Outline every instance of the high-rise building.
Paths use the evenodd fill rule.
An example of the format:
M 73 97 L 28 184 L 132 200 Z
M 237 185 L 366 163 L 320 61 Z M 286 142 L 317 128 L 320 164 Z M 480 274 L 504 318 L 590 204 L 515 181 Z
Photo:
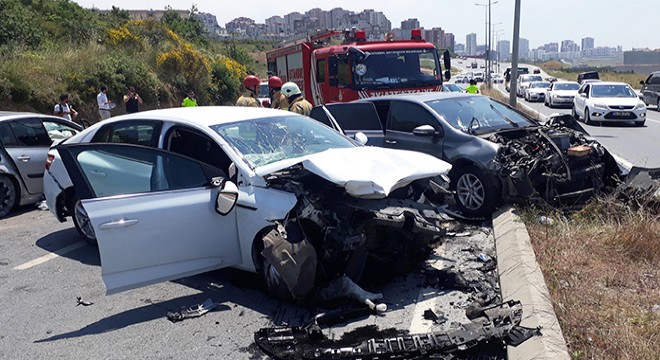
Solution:
M 445 33 L 444 42 L 444 46 L 447 50 L 448 49 L 453 52 L 455 51 L 455 37 L 453 33 Z
M 424 39 L 428 42 L 433 43 L 436 47 L 441 48 L 445 48 L 445 31 L 440 27 L 435 27 L 429 30 L 424 30 Z
M 410 39 L 411 34 L 411 30 L 415 29 L 420 28 L 420 23 L 417 18 L 412 18 L 402 21 L 401 23 L 402 37 L 406 39 Z
M 508 40 L 501 40 L 496 43 L 498 44 L 497 45 L 496 50 L 500 61 L 507 60 L 509 59 L 511 54 L 510 46 L 510 41 Z
M 565 40 L 561 42 L 561 47 L 560 51 L 563 53 L 570 52 L 579 52 L 579 47 L 576 43 L 571 40 Z
M 471 33 L 466 36 L 466 45 L 465 54 L 473 56 L 477 54 L 477 36 L 475 33 Z
M 524 38 L 519 38 L 519 42 L 518 55 L 519 59 L 527 59 L 530 48 L 529 50 L 529 40 Z
M 557 52 L 559 52 L 559 44 L 555 42 L 554 43 L 550 43 L 543 45 L 543 49 L 544 49 L 546 53 Z
M 582 38 L 581 43 L 582 50 L 593 49 L 594 47 L 594 38 L 590 37 L 584 37 L 586 38 Z

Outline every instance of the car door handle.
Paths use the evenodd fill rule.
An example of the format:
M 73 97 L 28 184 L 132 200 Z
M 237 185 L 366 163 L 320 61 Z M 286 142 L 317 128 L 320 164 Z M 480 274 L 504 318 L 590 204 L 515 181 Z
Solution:
M 21 155 L 16 158 L 19 160 L 25 162 L 29 161 L 31 158 L 31 156 L 27 155 Z
M 390 144 L 397 144 L 397 141 L 395 140 L 385 140 L 385 143 Z
M 138 223 L 138 219 L 128 219 L 122 218 L 122 219 L 114 221 L 104 223 L 100 225 L 99 224 L 99 229 L 103 230 L 116 228 L 123 227 L 127 227 L 135 225 Z

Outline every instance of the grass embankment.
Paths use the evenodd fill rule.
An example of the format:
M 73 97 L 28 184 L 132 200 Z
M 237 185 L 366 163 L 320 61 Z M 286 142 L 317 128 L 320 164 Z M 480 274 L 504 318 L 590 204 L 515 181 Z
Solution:
M 540 65 L 540 67 L 553 77 L 559 78 L 571 81 L 576 81 L 578 73 L 586 71 L 594 70 L 599 72 L 600 79 L 604 81 L 623 82 L 628 84 L 634 88 L 638 88 L 640 85 L 640 81 L 645 80 L 647 76 L 634 73 L 623 73 L 617 72 L 608 67 L 604 67 L 589 69 L 584 69 L 567 67 L 563 63 L 555 61 L 550 61 Z
M 508 104 L 509 102 L 509 96 L 504 94 L 498 90 L 494 87 L 490 88 L 485 84 L 480 85 L 480 93 L 483 95 L 488 96 L 503 103 Z M 518 103 L 517 109 L 525 114 L 529 117 L 534 119 L 539 120 L 539 114 L 528 109 L 522 106 Z
M 553 213 L 554 224 L 550 226 L 540 224 L 537 220 L 539 212 L 528 210 L 523 217 L 525 221 L 558 317 L 573 359 L 659 359 L 658 348 L 660 341 L 660 239 L 660 216 L 644 207 L 626 205 L 614 197 L 596 200 L 579 212 L 569 216 Z

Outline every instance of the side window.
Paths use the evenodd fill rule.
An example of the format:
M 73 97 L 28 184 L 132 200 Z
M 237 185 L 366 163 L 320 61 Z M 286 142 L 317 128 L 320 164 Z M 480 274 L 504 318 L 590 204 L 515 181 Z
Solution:
M 10 127 L 9 122 L 0 122 L 0 145 L 7 147 L 14 147 L 19 146 L 13 132 Z
M 223 172 L 227 174 L 232 161 L 215 141 L 209 137 L 194 129 L 181 126 L 176 126 L 168 131 L 165 147 L 169 151 L 189 157 L 222 170 Z
M 337 58 L 337 66 L 338 74 L 337 72 L 338 86 L 343 87 L 350 84 L 351 79 L 350 68 L 349 62 L 347 57 Z
M 326 76 L 326 59 L 322 59 L 317 61 L 316 65 L 317 73 L 316 81 L 320 83 L 321 82 L 325 82 Z
M 79 131 L 73 127 L 59 122 L 52 121 L 46 120 L 42 120 L 43 124 L 51 140 L 53 141 L 61 139 L 65 139 L 70 137 L 78 133 Z
M 127 121 L 109 124 L 101 128 L 94 136 L 91 142 L 96 143 L 100 142 L 111 143 L 122 143 L 156 147 L 161 123 L 156 121 Z
M 10 121 L 10 126 L 15 136 L 17 142 L 17 146 L 24 147 L 49 147 L 52 143 L 40 119 L 36 118 L 29 119 L 22 119 Z
M 584 89 L 584 92 L 587 96 L 588 99 L 590 96 L 590 87 L 591 89 L 590 85 L 586 85 Z
M 75 149 L 76 154 L 74 156 L 83 174 L 96 197 L 103 197 L 123 194 L 142 193 L 202 187 L 206 185 L 211 177 L 222 175 L 212 173 L 201 164 L 191 159 L 186 158 L 157 149 L 144 147 L 121 147 L 109 145 L 98 145 L 93 148 Z
M 656 85 L 660 84 L 660 74 L 655 74 L 651 76 L 648 82 L 648 83 L 652 85 Z
M 394 101 L 391 106 L 388 121 L 388 130 L 412 133 L 413 129 L 422 125 L 430 125 L 436 128 L 439 126 L 437 119 L 433 116 L 425 109 L 419 105 L 413 103 L 401 101 Z

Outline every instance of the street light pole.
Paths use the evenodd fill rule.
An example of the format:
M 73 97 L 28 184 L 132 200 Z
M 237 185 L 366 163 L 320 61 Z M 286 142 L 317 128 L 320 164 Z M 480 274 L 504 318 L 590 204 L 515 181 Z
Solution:
M 491 66 L 490 55 L 490 51 L 492 47 L 491 34 L 491 23 L 492 25 L 491 18 L 491 0 L 488 0 L 488 24 L 489 24 L 488 28 L 486 54 L 486 83 L 489 88 L 491 85 L 491 78 L 490 74 Z
M 520 16 L 521 0 L 515 0 L 514 20 L 513 39 L 511 74 L 510 72 L 511 79 L 510 84 L 509 104 L 513 107 L 515 107 L 517 103 L 517 87 L 518 65 L 519 36 L 520 20 Z
M 485 4 L 475 3 L 476 6 L 483 6 L 485 10 L 485 30 L 484 34 L 485 40 L 485 47 L 487 48 L 488 27 L 488 9 L 489 5 L 487 4 Z

